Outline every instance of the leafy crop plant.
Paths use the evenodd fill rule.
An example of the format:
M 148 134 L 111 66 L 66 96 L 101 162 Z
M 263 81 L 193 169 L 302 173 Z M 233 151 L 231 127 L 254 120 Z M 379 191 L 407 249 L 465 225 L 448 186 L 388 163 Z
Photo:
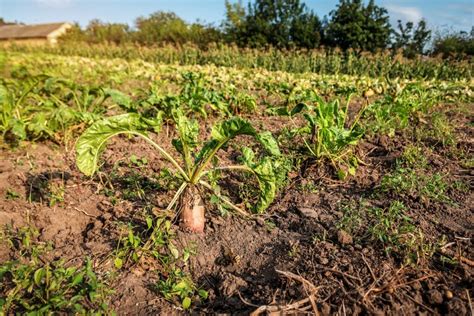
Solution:
M 209 191 L 229 207 L 242 214 L 248 215 L 249 213 L 231 202 L 228 198 L 222 195 L 216 179 L 221 172 L 228 171 L 240 171 L 254 174 L 258 180 L 259 194 L 258 200 L 254 207 L 254 212 L 263 212 L 273 200 L 276 194 L 279 184 L 283 183 L 288 169 L 277 144 L 271 133 L 267 132 L 258 133 L 248 121 L 238 117 L 234 117 L 214 125 L 211 131 L 210 139 L 205 142 L 199 141 L 199 126 L 197 121 L 190 119 L 180 110 L 174 110 L 172 116 L 178 137 L 172 140 L 172 144 L 178 153 L 180 160 L 149 137 L 147 131 L 153 130 L 158 133 L 162 123 L 161 115 L 154 119 L 147 119 L 135 113 L 131 113 L 110 117 L 97 122 L 92 125 L 81 135 L 76 144 L 77 166 L 85 174 L 91 176 L 96 171 L 100 154 L 111 137 L 121 134 L 127 134 L 141 137 L 154 147 L 157 153 L 166 159 L 176 170 L 177 176 L 182 182 L 166 210 L 171 210 L 176 206 L 181 215 L 183 229 L 194 232 L 203 232 L 205 221 L 204 190 Z M 259 156 L 251 148 L 243 147 L 242 164 L 221 166 L 217 165 L 218 160 L 216 154 L 232 140 L 239 135 L 249 135 L 264 149 Z

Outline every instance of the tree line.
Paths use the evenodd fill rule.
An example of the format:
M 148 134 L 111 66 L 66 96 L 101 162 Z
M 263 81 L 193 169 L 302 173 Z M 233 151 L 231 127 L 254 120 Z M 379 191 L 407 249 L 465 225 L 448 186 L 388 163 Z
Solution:
M 84 41 L 90 43 L 101 43 L 108 42 L 117 44 L 132 43 L 143 45 L 159 45 L 165 43 L 180 45 L 186 43 L 193 43 L 204 49 L 211 43 L 231 43 L 243 47 L 257 48 L 270 46 L 286 49 L 338 48 L 374 52 L 380 50 L 390 49 L 403 52 L 405 57 L 414 57 L 421 54 L 441 54 L 445 57 L 474 55 L 474 28 L 469 32 L 434 34 L 427 26 L 427 22 L 423 19 L 416 23 L 399 21 L 395 28 L 390 25 L 388 11 L 371 0 L 366 4 L 361 0 L 340 0 L 335 9 L 322 19 L 299 0 L 256 0 L 245 6 L 240 2 L 232 2 L 225 0 L 226 14 L 220 26 L 198 22 L 188 23 L 174 13 L 159 11 L 148 16 L 136 18 L 134 27 L 121 23 L 108 23 L 93 19 L 84 30 L 77 24 L 63 37 L 63 41 Z M 427 46 L 431 40 L 431 47 Z

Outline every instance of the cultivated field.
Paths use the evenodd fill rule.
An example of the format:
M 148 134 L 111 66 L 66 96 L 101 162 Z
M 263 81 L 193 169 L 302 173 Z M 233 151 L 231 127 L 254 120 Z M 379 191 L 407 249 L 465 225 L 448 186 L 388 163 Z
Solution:
M 0 306 L 6 315 L 30 311 L 109 314 L 233 313 L 263 315 L 277 312 L 324 315 L 383 314 L 436 314 L 469 315 L 472 311 L 474 264 L 474 214 L 472 208 L 474 83 L 470 75 L 471 63 L 453 65 L 418 62 L 392 71 L 395 63 L 388 58 L 373 61 L 379 70 L 374 77 L 366 63 L 363 71 L 319 71 L 294 71 L 272 71 L 272 66 L 246 67 L 242 54 L 238 68 L 210 65 L 160 64 L 140 55 L 118 59 L 100 48 L 95 55 L 90 47 L 79 58 L 74 52 L 13 50 L 0 52 L 0 132 Z M 307 62 L 311 70 L 317 63 Z

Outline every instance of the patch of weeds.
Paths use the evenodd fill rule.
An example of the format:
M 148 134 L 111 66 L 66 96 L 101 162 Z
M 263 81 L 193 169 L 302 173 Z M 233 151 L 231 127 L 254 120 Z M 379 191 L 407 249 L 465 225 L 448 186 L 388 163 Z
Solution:
M 104 187 L 103 192 L 106 196 L 115 196 L 125 200 L 133 201 L 146 200 L 147 195 L 152 192 L 155 192 L 161 189 L 161 186 L 155 179 L 145 176 L 141 170 L 132 170 L 124 174 L 120 174 L 115 170 L 110 173 L 110 180 L 113 184 L 110 188 Z
M 288 255 L 290 258 L 294 258 L 297 257 L 300 251 L 300 245 L 298 241 L 295 242 L 290 244 L 290 250 L 288 251 Z
M 319 187 L 313 182 L 315 181 L 302 181 L 299 185 L 298 190 L 303 192 L 304 193 L 316 193 L 319 191 Z
M 93 271 L 91 262 L 87 260 L 81 267 L 67 267 L 62 260 L 55 260 L 51 262 L 45 262 L 42 256 L 49 247 L 34 240 L 38 235 L 37 230 L 30 225 L 14 232 L 10 229 L 3 236 L 2 240 L 7 243 L 16 255 L 14 259 L 0 264 L 0 314 L 17 314 L 48 315 L 53 313 L 68 314 L 102 314 L 109 313 L 106 300 L 111 291 L 101 282 Z
M 8 200 L 15 200 L 20 198 L 20 194 L 13 190 L 12 189 L 8 189 L 5 195 L 5 198 Z
M 137 167 L 141 168 L 142 167 L 146 166 L 148 163 L 148 159 L 147 161 L 146 157 L 142 157 L 140 158 L 133 154 L 130 157 L 130 163 Z
M 402 153 L 401 160 L 403 161 L 404 165 L 410 168 L 426 168 L 428 165 L 428 161 L 426 157 L 426 148 L 422 148 L 418 146 L 413 145 L 409 145 L 404 148 L 404 152 Z
M 128 263 L 137 263 L 142 256 L 151 256 L 163 263 L 169 262 L 169 251 L 173 255 L 174 247 L 171 242 L 174 236 L 174 233 L 171 228 L 171 221 L 164 217 L 154 220 L 150 217 L 145 217 L 146 229 L 140 233 L 139 227 L 133 227 L 131 224 L 127 224 L 122 230 L 121 236 L 114 252 L 114 264 L 117 269 L 121 269 L 123 265 L 128 265 Z
M 54 182 L 49 184 L 49 206 L 52 207 L 59 203 L 60 203 L 64 202 L 65 188 L 65 187 L 63 183 L 58 183 Z
M 474 158 L 470 157 L 471 158 L 466 158 L 461 161 L 461 166 L 464 168 L 469 169 L 473 169 L 474 167 Z
M 393 172 L 383 177 L 380 186 L 381 192 L 391 192 L 400 195 L 417 196 L 423 199 L 427 199 L 440 202 L 451 202 L 447 192 L 450 186 L 445 180 L 443 175 L 439 173 L 428 175 L 418 173 L 415 169 L 405 168 L 398 166 Z
M 364 216 L 363 210 L 366 203 L 362 200 L 360 201 L 351 201 L 347 203 L 343 203 L 340 208 L 343 213 L 343 215 L 336 225 L 337 228 L 345 231 L 354 236 L 359 231 L 363 224 L 363 214 Z
M 435 246 L 431 243 L 426 241 L 422 230 L 415 226 L 411 218 L 406 215 L 406 206 L 401 202 L 395 201 L 386 208 L 372 208 L 368 210 L 369 222 L 368 232 L 371 239 L 377 240 L 382 243 L 387 254 L 396 254 L 400 256 L 406 264 L 418 263 L 423 260 L 432 256 L 435 250 Z
M 434 112 L 431 117 L 430 124 L 424 127 L 417 130 L 417 137 L 421 140 L 431 139 L 438 144 L 445 146 L 450 146 L 455 145 L 456 141 L 454 133 L 454 127 L 444 113 Z
M 458 180 L 457 180 L 453 182 L 451 186 L 454 190 L 465 193 L 467 193 L 470 191 L 470 187 L 469 184 L 464 181 Z
M 312 243 L 315 244 L 319 243 L 320 242 L 325 242 L 328 238 L 328 234 L 327 230 L 324 229 L 322 234 L 316 234 L 312 236 Z
M 184 310 L 190 309 L 193 302 L 206 300 L 208 296 L 208 292 L 197 287 L 192 280 L 182 269 L 175 267 L 168 273 L 161 275 L 159 280 L 156 285 L 156 289 L 163 295 L 166 300 L 173 302 L 176 304 L 179 302 Z
M 176 247 L 174 243 L 174 232 L 170 219 L 165 216 L 155 219 L 148 217 L 145 218 L 146 228 L 140 231 L 139 227 L 134 227 L 129 224 L 123 228 L 123 232 L 116 249 L 114 252 L 114 264 L 116 269 L 120 269 L 137 263 L 144 258 L 148 263 L 152 258 L 158 267 L 159 280 L 155 285 L 155 289 L 167 300 L 181 306 L 184 309 L 190 309 L 193 303 L 197 303 L 207 299 L 207 292 L 197 287 L 185 270 L 188 261 L 191 256 L 196 254 L 196 249 L 192 245 L 181 250 Z
M 271 232 L 272 230 L 276 228 L 276 226 L 275 222 L 274 222 L 270 220 L 266 220 L 264 221 L 265 227 L 267 230 L 267 231 Z

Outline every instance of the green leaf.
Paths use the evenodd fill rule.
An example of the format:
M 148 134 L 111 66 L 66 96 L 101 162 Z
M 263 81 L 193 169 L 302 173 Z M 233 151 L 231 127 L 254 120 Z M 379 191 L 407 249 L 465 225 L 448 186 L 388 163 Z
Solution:
M 16 119 L 12 119 L 9 124 L 10 125 L 10 129 L 13 135 L 14 135 L 19 138 L 17 139 L 23 140 L 27 138 L 26 130 L 26 126 L 24 122 L 20 120 Z
M 270 132 L 266 131 L 266 132 L 259 133 L 256 137 L 257 139 L 271 155 L 273 155 L 277 156 L 281 154 L 279 148 L 277 141 L 275 139 Z
M 71 284 L 71 286 L 75 286 L 79 284 L 83 281 L 84 275 L 84 273 L 78 273 L 74 278 Z
M 206 143 L 198 154 L 196 158 L 196 163 L 204 160 L 208 160 L 213 157 L 208 156 L 214 154 L 231 139 L 239 135 L 245 135 L 256 136 L 256 131 L 249 122 L 241 118 L 237 117 L 232 118 L 217 124 L 212 128 L 211 133 L 211 139 Z
M 116 259 L 115 257 L 114 264 L 115 268 L 120 269 L 121 269 L 122 265 L 123 267 L 123 262 L 121 258 L 117 257 Z
M 191 299 L 189 297 L 185 297 L 182 302 L 182 307 L 185 309 L 189 309 L 191 306 Z
M 308 109 L 308 107 L 307 105 L 303 103 L 299 103 L 291 110 L 290 115 L 291 116 L 293 116 L 303 111 Z
M 104 89 L 105 94 L 109 96 L 110 96 L 114 103 L 127 110 L 131 110 L 135 108 L 132 107 L 132 101 L 130 97 L 119 91 L 114 89 Z
M 211 135 L 213 139 L 219 142 L 225 142 L 239 135 L 250 135 L 255 136 L 256 132 L 252 125 L 248 121 L 238 117 L 234 117 L 221 123 L 216 125 L 212 128 Z
M 93 175 L 96 171 L 99 157 L 105 146 L 107 141 L 112 137 L 121 134 L 131 134 L 145 136 L 146 138 L 146 130 L 151 126 L 141 118 L 139 114 L 130 113 L 126 114 L 110 117 L 95 123 L 86 130 L 79 138 L 76 144 L 76 163 L 80 171 L 89 176 Z
M 147 217 L 146 219 L 147 227 L 148 230 L 152 228 L 153 223 L 153 219 L 151 217 Z
M 178 259 L 179 257 L 179 252 L 178 250 L 173 243 L 170 242 L 168 245 L 168 249 L 170 250 L 171 254 L 174 257 L 172 258 Z
M 255 153 L 250 148 L 244 147 L 242 151 L 243 153 L 243 161 L 245 165 L 252 169 L 257 178 L 259 184 L 260 192 L 259 200 L 255 206 L 254 211 L 261 213 L 272 203 L 276 195 L 278 188 L 283 182 L 289 169 L 287 168 L 281 168 L 279 159 L 274 159 L 271 157 L 264 157 L 259 161 L 255 163 Z
M 35 271 L 34 276 L 33 278 L 36 285 L 39 286 L 41 285 L 41 282 L 45 274 L 45 272 L 44 268 L 39 268 L 39 269 Z
M 201 298 L 202 299 L 204 300 L 208 298 L 208 291 L 201 289 L 199 289 L 198 292 L 198 294 Z

